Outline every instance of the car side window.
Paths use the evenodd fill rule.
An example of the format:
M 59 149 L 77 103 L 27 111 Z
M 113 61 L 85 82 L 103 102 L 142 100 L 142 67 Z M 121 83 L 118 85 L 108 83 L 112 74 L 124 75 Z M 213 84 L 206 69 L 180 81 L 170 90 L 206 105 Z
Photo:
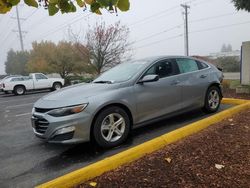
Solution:
M 47 77 L 42 74 L 35 74 L 36 79 L 39 80 L 43 79 L 47 79 Z
M 181 59 L 176 59 L 180 72 L 181 73 L 187 73 L 199 70 L 199 68 L 195 60 L 184 58 L 179 58 Z
M 148 70 L 144 75 L 144 76 L 146 75 L 150 75 L 155 74 L 159 76 L 159 78 L 162 78 L 174 75 L 179 74 L 179 70 L 177 65 L 175 61 L 175 60 L 170 59 L 168 60 L 164 60 L 156 63 L 149 69 Z
M 201 70 L 209 67 L 208 66 L 206 63 L 199 61 L 196 60 L 199 70 Z

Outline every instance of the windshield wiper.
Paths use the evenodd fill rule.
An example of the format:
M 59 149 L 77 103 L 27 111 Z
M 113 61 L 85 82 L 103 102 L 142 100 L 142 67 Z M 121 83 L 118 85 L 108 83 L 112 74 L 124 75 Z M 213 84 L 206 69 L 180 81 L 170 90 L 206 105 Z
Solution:
M 110 81 L 96 81 L 92 83 L 100 83 L 107 84 L 105 83 L 109 84 L 112 84 L 114 82 Z

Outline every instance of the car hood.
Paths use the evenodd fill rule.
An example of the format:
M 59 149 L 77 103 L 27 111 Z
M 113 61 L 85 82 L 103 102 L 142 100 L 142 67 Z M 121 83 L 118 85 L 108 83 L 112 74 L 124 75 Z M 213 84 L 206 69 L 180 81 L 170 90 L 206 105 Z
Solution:
M 58 108 L 62 107 L 75 105 L 85 103 L 87 103 L 89 97 L 93 97 L 95 96 L 118 88 L 119 84 L 97 84 L 91 83 L 89 84 L 79 84 L 61 89 L 61 90 L 51 93 L 45 96 L 40 99 L 35 103 L 34 107 L 43 108 Z

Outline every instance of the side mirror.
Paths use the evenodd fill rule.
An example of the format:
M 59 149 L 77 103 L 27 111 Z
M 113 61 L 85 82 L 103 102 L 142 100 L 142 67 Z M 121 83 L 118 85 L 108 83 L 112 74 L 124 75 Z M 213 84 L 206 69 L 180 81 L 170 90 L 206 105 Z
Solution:
M 155 82 L 159 80 L 159 76 L 157 75 L 147 75 L 142 78 L 142 79 L 137 82 L 140 84 L 142 84 L 148 82 Z

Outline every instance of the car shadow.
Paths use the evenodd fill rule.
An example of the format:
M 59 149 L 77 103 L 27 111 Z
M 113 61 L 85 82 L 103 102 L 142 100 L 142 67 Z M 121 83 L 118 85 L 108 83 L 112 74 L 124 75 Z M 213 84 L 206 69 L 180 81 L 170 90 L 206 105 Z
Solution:
M 200 110 L 196 110 L 191 112 L 180 115 L 176 117 L 168 118 L 159 122 L 138 128 L 132 131 L 125 143 L 117 147 L 110 149 L 104 149 L 99 147 L 92 142 L 74 145 L 69 146 L 69 148 L 62 152 L 58 155 L 48 159 L 41 164 L 45 168 L 48 170 L 59 170 L 63 168 L 71 167 L 73 165 L 81 164 L 82 167 L 100 160 L 140 144 L 144 142 L 171 131 L 184 126 L 195 120 L 208 116 L 208 115 L 204 113 Z M 46 148 L 50 150 L 51 149 L 57 146 L 53 146 L 50 144 L 45 144 Z M 62 145 L 58 145 L 58 147 L 62 147 Z

